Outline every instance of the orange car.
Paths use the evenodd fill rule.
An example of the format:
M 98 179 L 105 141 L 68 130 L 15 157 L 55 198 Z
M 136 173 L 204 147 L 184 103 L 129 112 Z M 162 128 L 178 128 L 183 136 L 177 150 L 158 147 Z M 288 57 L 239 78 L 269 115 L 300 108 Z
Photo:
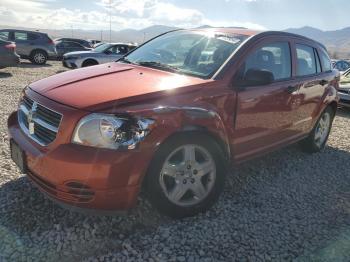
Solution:
M 217 28 L 194 30 L 178 30 L 161 35 L 139 47 L 117 62 L 81 69 L 52 76 L 34 83 L 25 88 L 17 111 L 11 114 L 8 121 L 12 158 L 42 192 L 61 204 L 81 210 L 112 212 L 118 210 L 125 210 L 135 206 L 139 192 L 144 189 L 151 202 L 162 212 L 173 217 L 190 216 L 206 210 L 215 202 L 223 189 L 227 168 L 232 165 L 299 141 L 307 152 L 318 152 L 325 146 L 337 107 L 338 74 L 332 70 L 331 62 L 323 45 L 312 40 L 292 34 L 279 32 L 259 32 L 243 29 Z

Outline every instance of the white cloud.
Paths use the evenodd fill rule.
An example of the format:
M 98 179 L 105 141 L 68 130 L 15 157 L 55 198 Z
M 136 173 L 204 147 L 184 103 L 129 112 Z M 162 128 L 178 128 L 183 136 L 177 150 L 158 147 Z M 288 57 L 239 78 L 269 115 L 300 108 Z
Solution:
M 205 18 L 203 13 L 195 9 L 179 7 L 164 0 L 112 0 L 112 7 L 110 11 L 109 6 L 109 0 L 96 0 L 96 9 L 101 11 L 84 11 L 77 9 L 71 11 L 68 7 L 55 10 L 50 8 L 50 3 L 56 0 L 1 0 L 0 9 L 0 24 L 14 26 L 55 29 L 69 28 L 92 29 L 100 30 L 109 28 L 109 12 L 111 11 L 112 17 L 113 29 L 118 30 L 128 28 L 140 29 L 155 24 L 159 24 L 182 27 L 194 27 L 206 24 L 217 26 L 243 26 L 258 29 L 264 29 L 259 25 L 249 22 L 225 21 L 213 21 Z

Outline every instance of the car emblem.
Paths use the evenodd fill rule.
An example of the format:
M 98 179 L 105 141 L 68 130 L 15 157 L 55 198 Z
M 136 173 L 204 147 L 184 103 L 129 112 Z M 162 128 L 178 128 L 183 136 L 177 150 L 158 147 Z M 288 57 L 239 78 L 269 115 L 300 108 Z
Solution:
M 33 135 L 35 132 L 35 128 L 33 119 L 34 119 L 37 109 L 38 106 L 36 102 L 34 102 L 31 108 L 28 113 L 27 119 L 28 125 L 29 134 Z

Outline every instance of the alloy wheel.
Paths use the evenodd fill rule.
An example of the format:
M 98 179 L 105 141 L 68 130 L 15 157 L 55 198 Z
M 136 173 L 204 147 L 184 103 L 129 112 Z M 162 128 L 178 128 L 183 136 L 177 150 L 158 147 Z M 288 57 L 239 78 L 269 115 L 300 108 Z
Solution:
M 216 178 L 216 165 L 210 153 L 204 148 L 198 145 L 184 145 L 174 150 L 167 158 L 163 165 L 159 179 L 160 184 L 163 191 L 167 198 L 173 203 L 179 206 L 191 206 L 199 203 L 207 197 L 213 188 Z
M 46 58 L 44 54 L 40 53 L 36 53 L 34 56 L 34 60 L 37 64 L 41 64 L 45 62 Z
M 331 123 L 331 117 L 329 113 L 330 112 L 325 112 L 320 119 L 316 128 L 314 139 L 317 146 L 320 147 L 324 144 L 327 138 L 330 131 Z

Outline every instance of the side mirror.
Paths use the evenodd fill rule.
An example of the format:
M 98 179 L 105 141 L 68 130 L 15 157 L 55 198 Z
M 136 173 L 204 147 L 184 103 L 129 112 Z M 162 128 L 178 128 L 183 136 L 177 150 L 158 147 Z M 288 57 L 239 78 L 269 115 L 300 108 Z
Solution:
M 243 86 L 255 86 L 266 85 L 270 84 L 274 82 L 274 76 L 272 72 L 267 70 L 261 69 L 262 70 L 256 69 L 249 69 L 245 74 L 242 82 Z

